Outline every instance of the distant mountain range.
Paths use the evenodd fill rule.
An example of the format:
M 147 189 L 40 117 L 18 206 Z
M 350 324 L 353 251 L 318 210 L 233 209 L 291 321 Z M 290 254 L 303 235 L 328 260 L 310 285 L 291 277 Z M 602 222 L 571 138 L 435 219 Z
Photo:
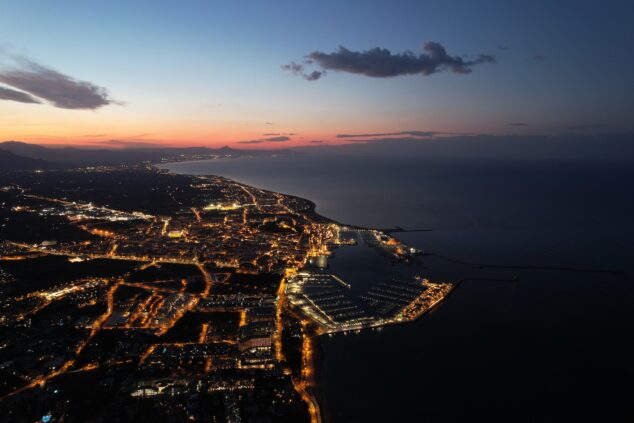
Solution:
M 270 154 L 264 150 L 244 150 L 234 149 L 227 146 L 221 148 L 191 147 L 180 148 L 176 147 L 160 147 L 125 149 L 95 149 L 71 147 L 48 147 L 16 141 L 6 141 L 0 143 L 0 151 L 4 151 L 0 157 L 0 170 L 12 170 L 40 168 L 90 166 L 108 166 L 146 162 L 157 162 L 169 160 L 192 160 L 215 156 L 230 156 L 261 155 Z M 285 152 L 277 150 L 276 154 Z M 7 152 L 13 155 L 8 157 Z M 12 157 L 14 163 L 10 163 Z
M 0 149 L 0 171 L 28 170 L 43 169 L 47 169 L 51 167 L 51 164 L 43 160 L 35 159 L 14 154 L 10 151 Z

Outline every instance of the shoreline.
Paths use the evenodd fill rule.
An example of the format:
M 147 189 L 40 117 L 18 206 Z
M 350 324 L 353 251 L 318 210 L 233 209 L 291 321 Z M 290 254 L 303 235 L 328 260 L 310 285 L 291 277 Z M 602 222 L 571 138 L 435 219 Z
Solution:
M 308 405 L 312 422 L 326 422 L 325 415 L 328 415 L 323 389 L 319 380 L 322 376 L 325 353 L 319 338 L 327 333 L 321 331 L 319 325 L 311 320 L 304 331 L 305 340 L 310 346 L 308 351 L 302 349 L 302 360 L 308 371 L 308 376 L 304 376 L 295 385 L 296 390 Z M 388 229 L 369 228 L 357 225 L 344 224 L 320 214 L 316 210 L 317 204 L 311 200 L 296 195 L 283 193 L 265 188 L 255 187 L 262 190 L 300 200 L 309 205 L 309 209 L 303 213 L 317 223 L 334 224 L 340 227 L 355 231 L 377 231 L 388 235 L 392 232 L 405 232 L 409 231 L 398 226 Z M 387 324 L 382 322 L 367 328 L 359 328 L 350 332 L 358 332 L 364 329 L 375 329 L 402 323 L 412 323 L 434 310 L 444 299 L 446 295 L 444 296 L 413 316 L 399 321 L 392 321 Z M 229 181 L 242 186 L 253 187 L 252 185 L 210 172 L 204 174 L 176 173 L 172 169 L 160 167 L 153 164 L 152 168 L 172 174 L 183 174 L 195 177 L 214 177 Z M 306 319 L 304 314 L 284 296 L 280 308 L 285 309 Z M 450 284 L 447 294 L 454 291 L 457 285 Z M 286 277 L 280 285 L 280 289 L 285 289 L 287 284 Z M 412 231 L 428 231 L 428 229 L 416 229 Z M 315 357 L 314 351 L 319 351 L 318 357 Z M 306 354 L 311 355 L 307 360 Z
M 158 167 L 158 165 L 166 165 L 178 163 L 185 163 L 208 162 L 219 160 L 236 159 L 229 157 L 230 158 L 213 159 L 195 160 L 177 161 L 161 163 L 152 163 L 150 168 L 176 175 L 186 175 L 194 177 L 214 177 L 233 182 L 233 183 L 263 190 L 268 192 L 302 200 L 310 205 L 309 213 L 311 218 L 314 218 L 317 223 L 330 223 L 349 228 L 359 230 L 376 230 L 388 233 L 393 232 L 410 232 L 410 230 L 405 230 L 397 226 L 395 228 L 386 230 L 343 223 L 331 218 L 322 215 L 316 211 L 317 205 L 314 201 L 294 194 L 290 194 L 273 190 L 268 188 L 264 188 L 233 179 L 222 175 L 210 173 L 201 174 L 185 173 L 177 173 L 169 169 Z M 429 231 L 427 228 L 421 231 Z M 417 232 L 422 230 L 413 230 Z

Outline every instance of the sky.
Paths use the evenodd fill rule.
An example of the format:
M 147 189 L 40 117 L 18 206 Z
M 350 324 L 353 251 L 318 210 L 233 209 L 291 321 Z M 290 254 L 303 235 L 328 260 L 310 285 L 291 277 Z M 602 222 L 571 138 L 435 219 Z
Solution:
M 378 1 L 156 1 L 66 1 L 0 0 L 0 140 L 16 140 L 46 144 L 79 144 L 90 146 L 194 145 L 273 148 L 294 146 L 351 143 L 366 139 L 389 138 L 423 139 L 466 134 L 521 135 L 603 132 L 620 133 L 634 131 L 634 3 L 630 1 Z

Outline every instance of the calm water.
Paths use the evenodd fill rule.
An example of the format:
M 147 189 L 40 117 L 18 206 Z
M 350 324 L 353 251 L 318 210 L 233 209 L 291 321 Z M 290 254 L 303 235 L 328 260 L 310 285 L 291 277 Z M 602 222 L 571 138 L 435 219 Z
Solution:
M 414 323 L 361 334 L 324 338 L 321 383 L 327 419 L 334 422 L 391 421 L 634 421 L 633 389 L 634 325 L 633 250 L 634 230 L 634 168 L 622 165 L 533 161 L 517 162 L 381 157 L 297 156 L 291 157 L 238 159 L 170 164 L 168 168 L 177 173 L 221 175 L 259 187 L 309 198 L 317 204 L 319 213 L 343 222 L 376 227 L 430 228 L 431 232 L 397 234 L 407 244 L 447 257 L 474 263 L 625 270 L 625 275 L 539 270 L 480 270 L 430 256 L 423 261 L 427 277 L 434 279 L 489 278 L 510 279 L 517 277 L 519 281 L 471 281 L 463 283 L 438 310 Z M 332 267 L 350 265 L 337 255 Z

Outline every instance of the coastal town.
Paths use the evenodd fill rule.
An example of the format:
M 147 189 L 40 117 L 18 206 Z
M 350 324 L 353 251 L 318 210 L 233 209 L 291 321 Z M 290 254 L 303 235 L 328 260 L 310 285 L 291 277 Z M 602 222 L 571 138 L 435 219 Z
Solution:
M 343 225 L 317 214 L 312 201 L 256 188 L 221 177 L 174 175 L 148 165 L 11 173 L 0 178 L 0 332 L 3 338 L 0 347 L 0 410 L 9 417 L 28 403 L 32 421 L 93 421 L 164 420 L 257 421 L 321 421 L 314 358 L 319 335 L 347 333 L 415 320 L 440 303 L 456 286 L 449 282 L 431 282 L 419 274 L 371 281 L 362 286 L 331 270 L 328 263 L 338 249 L 366 248 L 382 260 L 404 266 L 419 259 L 419 252 L 380 230 Z

